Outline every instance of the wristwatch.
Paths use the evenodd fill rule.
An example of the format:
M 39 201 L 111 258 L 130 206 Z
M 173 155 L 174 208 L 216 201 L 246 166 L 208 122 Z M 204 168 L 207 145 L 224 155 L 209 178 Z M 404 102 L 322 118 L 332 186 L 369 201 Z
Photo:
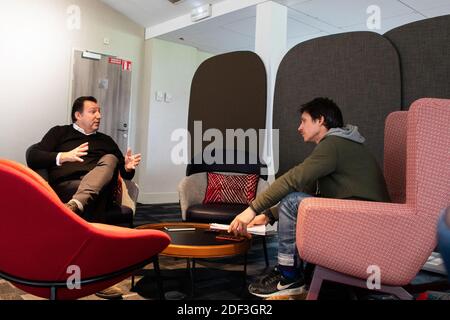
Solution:
M 272 225 L 276 222 L 276 220 L 272 213 L 270 208 L 266 210 L 262 213 L 269 219 L 269 224 Z

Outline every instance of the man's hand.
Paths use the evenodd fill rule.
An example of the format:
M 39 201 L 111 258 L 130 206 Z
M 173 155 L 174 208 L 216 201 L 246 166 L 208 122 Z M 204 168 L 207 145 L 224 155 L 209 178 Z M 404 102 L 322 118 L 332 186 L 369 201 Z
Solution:
M 84 161 L 81 157 L 85 156 L 88 154 L 87 152 L 89 148 L 88 143 L 89 142 L 87 142 L 72 150 L 72 151 L 67 152 L 62 152 L 59 159 L 60 164 L 62 164 L 66 162 L 84 162 Z
M 128 172 L 130 172 L 136 169 L 140 162 L 142 157 L 141 154 L 132 155 L 132 151 L 129 147 L 128 149 L 125 158 L 125 170 Z
M 269 218 L 264 214 L 260 214 L 255 217 L 252 222 L 249 223 L 247 227 L 248 228 L 252 227 L 256 225 L 267 225 L 269 222 Z
M 256 213 L 249 207 L 237 216 L 236 217 L 232 222 L 228 230 L 229 233 L 233 233 L 235 236 L 242 235 L 240 236 L 245 236 L 250 238 L 251 236 L 248 234 L 247 229 L 248 224 L 252 222 L 254 219 L 256 215 Z

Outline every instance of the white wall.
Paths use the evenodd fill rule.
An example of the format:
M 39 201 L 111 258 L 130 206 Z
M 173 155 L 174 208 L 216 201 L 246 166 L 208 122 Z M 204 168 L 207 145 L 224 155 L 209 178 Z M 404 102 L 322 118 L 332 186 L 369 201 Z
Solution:
M 130 142 L 135 152 L 143 152 L 143 161 L 135 179 L 140 185 L 141 202 L 170 202 L 179 200 L 176 191 L 178 183 L 185 174 L 185 166 L 174 166 L 170 160 L 171 143 L 170 137 L 174 129 L 186 128 L 191 80 L 198 66 L 211 55 L 193 48 L 156 39 L 145 41 L 143 28 L 98 0 L 24 0 L 6 1 L 0 0 L 0 60 L 2 64 L 0 75 L 0 157 L 25 163 L 25 151 L 32 144 L 38 142 L 51 127 L 69 123 L 72 101 L 70 89 L 73 49 L 87 50 L 114 55 L 133 61 L 132 98 L 130 132 Z M 68 29 L 68 22 L 72 21 L 74 11 L 67 12 L 71 5 L 79 6 L 81 15 L 81 28 L 73 30 Z M 153 100 L 156 89 L 171 93 L 173 97 L 173 103 L 157 103 Z M 104 45 L 103 38 L 109 38 L 111 45 Z
M 187 129 L 189 100 L 191 83 L 196 70 L 201 63 L 213 55 L 199 51 L 195 48 L 157 39 L 147 40 L 146 47 L 145 86 L 151 89 L 144 95 L 149 107 L 149 112 L 141 115 L 146 118 L 141 120 L 143 124 L 148 123 L 148 127 L 141 131 L 140 144 L 146 160 L 140 168 L 139 175 L 140 192 L 139 201 L 146 203 L 178 202 L 177 185 L 185 175 L 186 165 L 174 165 L 171 159 L 172 148 L 178 143 L 171 141 L 171 136 L 174 130 L 181 128 Z M 160 102 L 155 101 L 156 91 L 171 93 L 173 99 L 172 103 Z
M 0 73 L 0 157 L 25 163 L 25 151 L 28 146 L 39 141 L 50 128 L 56 125 L 67 124 L 72 103 L 70 95 L 70 82 L 72 55 L 73 49 L 90 50 L 119 56 L 133 61 L 132 100 L 131 143 L 134 147 L 136 132 L 141 129 L 133 125 L 142 106 L 142 65 L 144 53 L 144 28 L 97 0 L 16 0 L 12 1 L 0 0 L 0 59 L 2 67 Z M 81 10 L 81 30 L 69 30 L 67 21 L 74 16 L 67 12 L 70 5 L 77 5 Z M 110 39 L 110 46 L 102 44 L 105 37 Z

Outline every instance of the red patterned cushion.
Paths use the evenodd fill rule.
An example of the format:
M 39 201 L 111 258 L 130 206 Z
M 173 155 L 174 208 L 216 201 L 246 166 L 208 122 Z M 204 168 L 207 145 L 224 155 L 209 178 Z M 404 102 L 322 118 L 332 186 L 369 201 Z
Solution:
M 248 204 L 253 201 L 256 195 L 257 185 L 259 180 L 259 176 L 255 174 L 249 175 L 225 175 L 214 173 L 208 173 L 208 184 L 205 197 L 203 204 L 212 203 L 227 203 Z

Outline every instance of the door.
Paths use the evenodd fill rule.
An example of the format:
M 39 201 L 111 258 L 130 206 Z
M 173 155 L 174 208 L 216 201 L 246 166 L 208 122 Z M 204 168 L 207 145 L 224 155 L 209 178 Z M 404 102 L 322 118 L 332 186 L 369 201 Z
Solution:
M 73 80 L 72 89 L 72 101 L 81 96 L 93 96 L 97 99 L 101 109 L 102 117 L 101 123 L 99 131 L 112 137 L 119 147 L 121 151 L 125 154 L 128 146 L 128 139 L 131 97 L 131 62 L 129 61 L 105 55 L 89 55 L 89 58 L 83 56 L 83 52 L 76 50 L 74 53 Z

